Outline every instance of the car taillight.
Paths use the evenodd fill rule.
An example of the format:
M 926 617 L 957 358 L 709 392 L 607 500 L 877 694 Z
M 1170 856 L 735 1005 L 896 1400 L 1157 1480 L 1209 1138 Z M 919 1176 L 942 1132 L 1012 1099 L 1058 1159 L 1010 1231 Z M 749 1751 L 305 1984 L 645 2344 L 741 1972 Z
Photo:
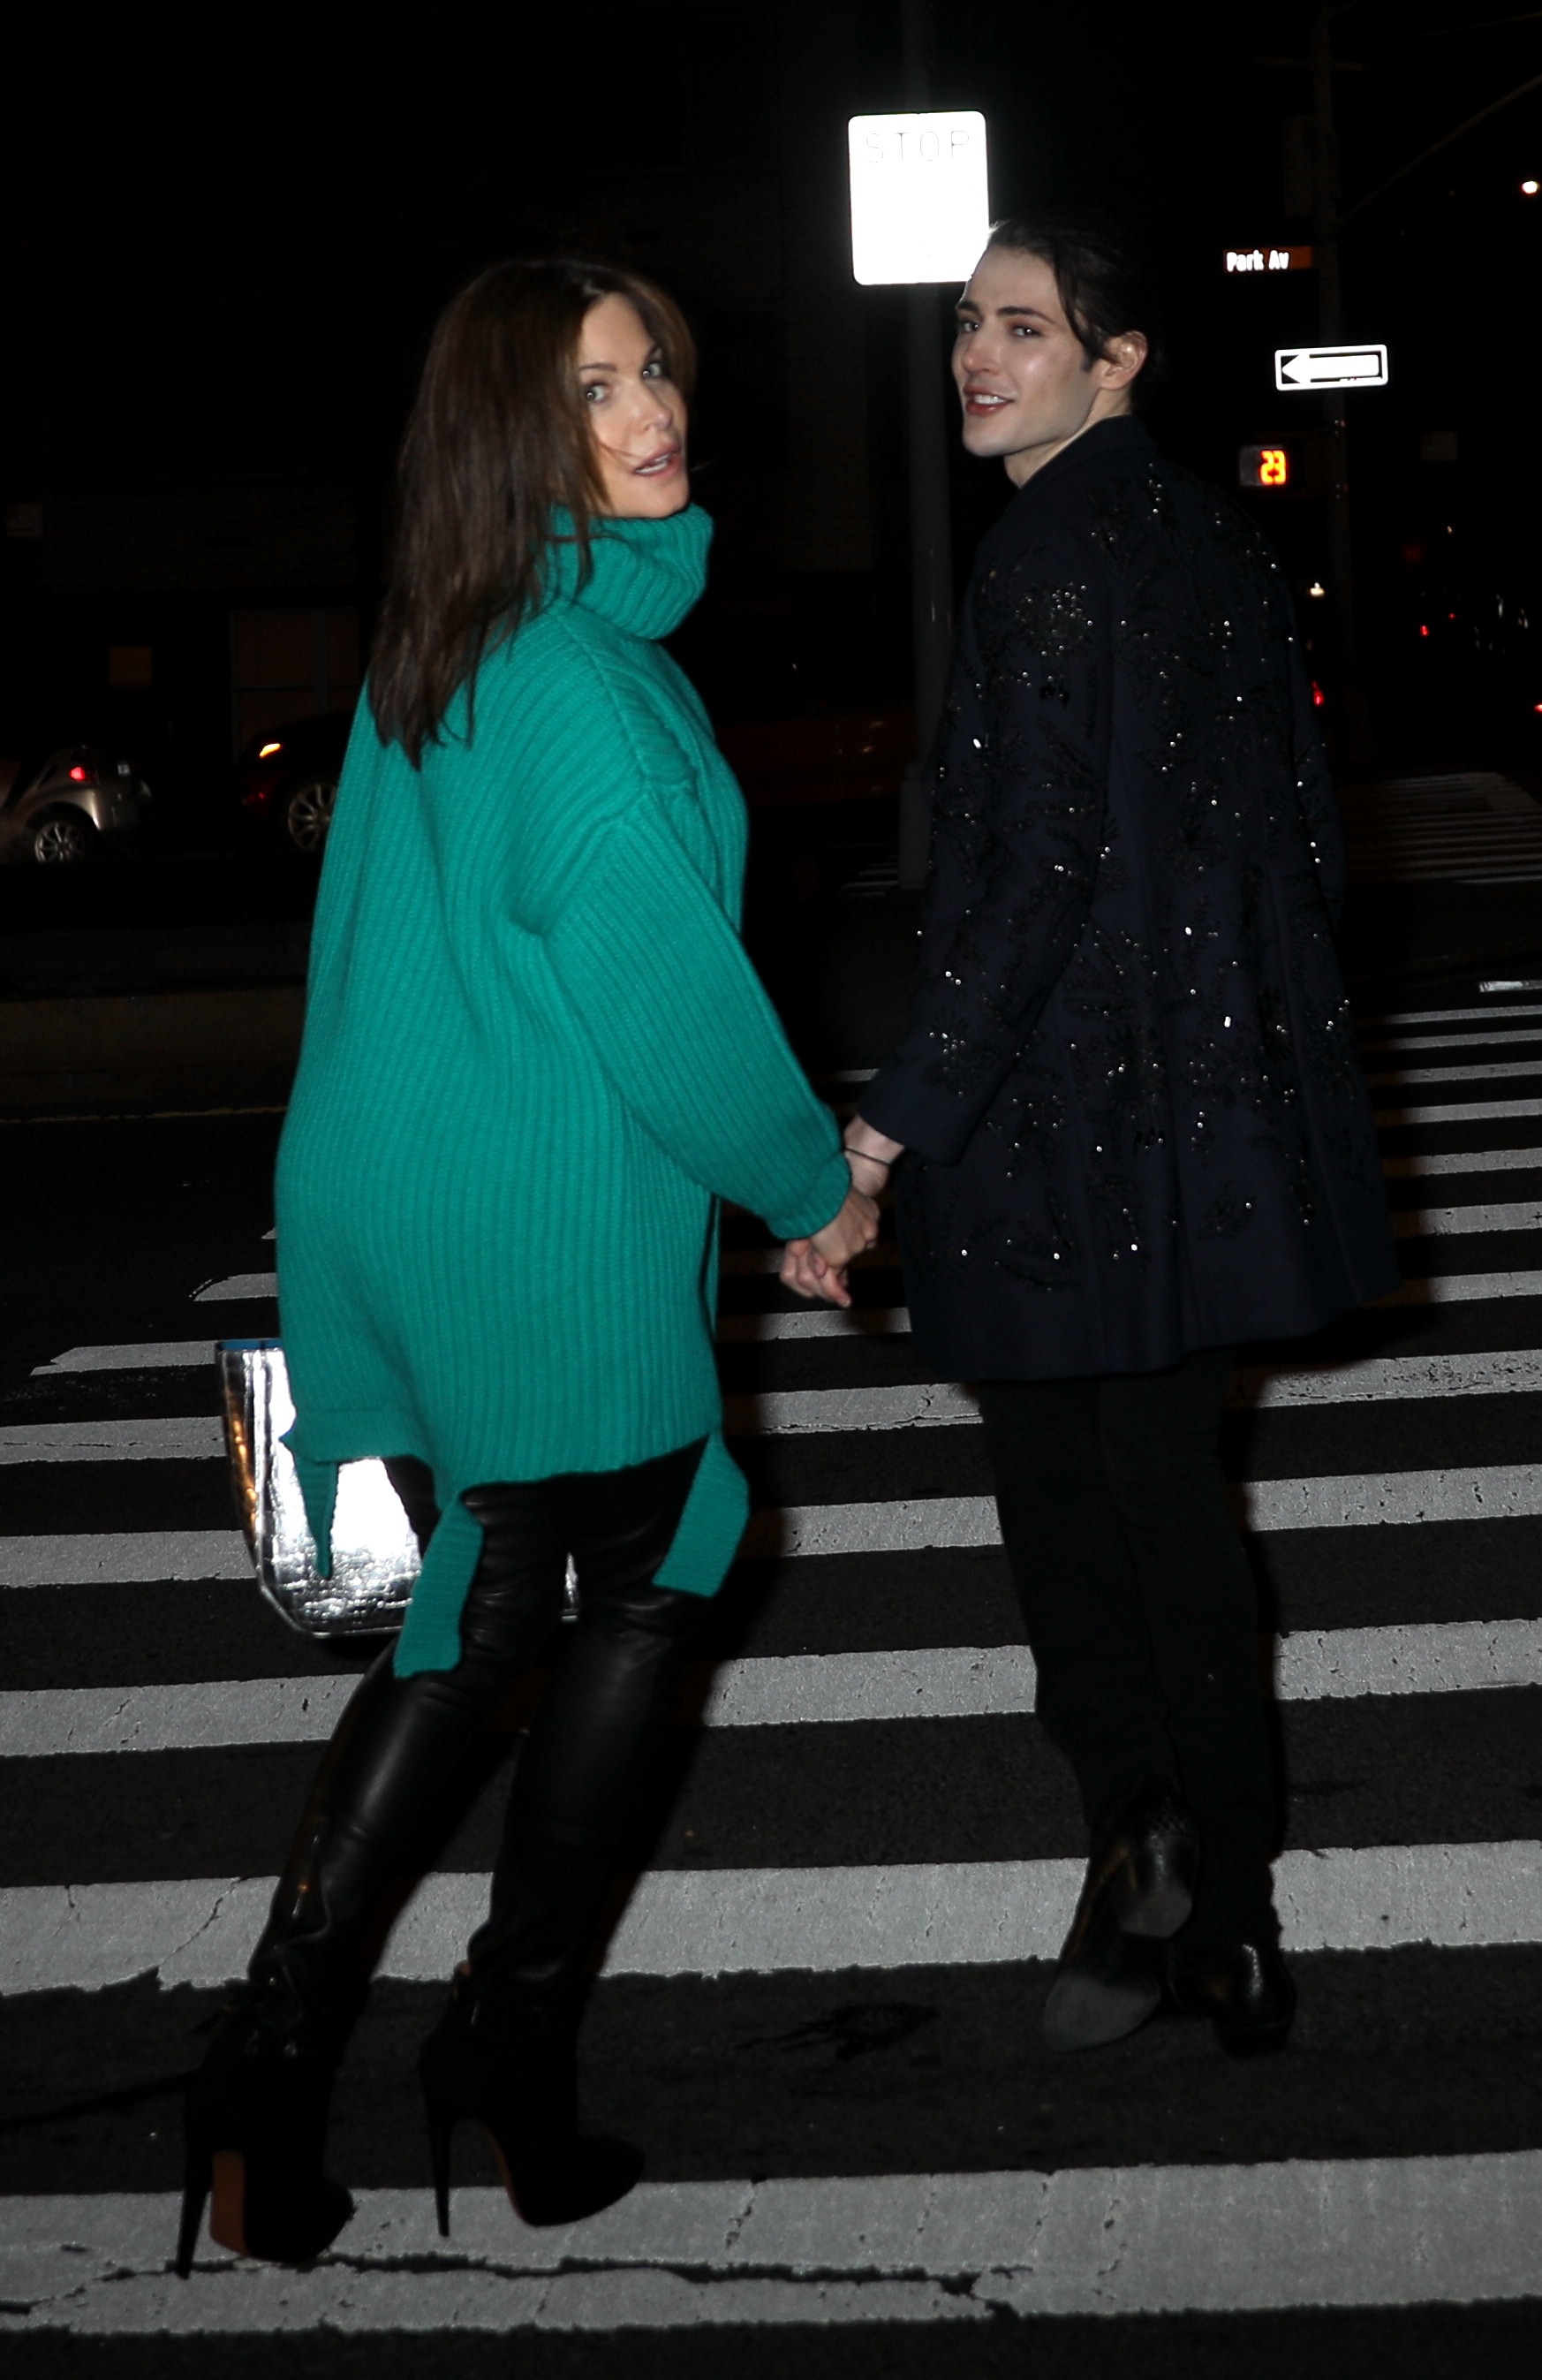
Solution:
M 1319 685 L 1313 680 L 1312 685 L 1312 697 L 1314 707 L 1324 707 L 1326 698 L 1324 693 Z
M 87 783 L 90 773 L 85 767 L 79 765 L 76 765 L 71 767 L 68 772 L 70 780 L 77 783 Z

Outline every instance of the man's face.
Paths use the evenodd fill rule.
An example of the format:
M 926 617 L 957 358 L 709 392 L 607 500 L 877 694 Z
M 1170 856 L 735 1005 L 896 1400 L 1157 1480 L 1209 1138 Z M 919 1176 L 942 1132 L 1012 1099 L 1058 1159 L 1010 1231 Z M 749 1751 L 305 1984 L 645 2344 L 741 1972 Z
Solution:
M 1013 483 L 1019 485 L 1093 421 L 1130 410 L 1129 385 L 1145 357 L 1145 342 L 1137 333 L 1115 344 L 1115 356 L 1090 364 L 1063 310 L 1051 264 L 1039 258 L 1002 249 L 986 249 L 957 308 L 958 329 L 952 367 L 962 402 L 964 444 L 976 456 L 1000 456 Z

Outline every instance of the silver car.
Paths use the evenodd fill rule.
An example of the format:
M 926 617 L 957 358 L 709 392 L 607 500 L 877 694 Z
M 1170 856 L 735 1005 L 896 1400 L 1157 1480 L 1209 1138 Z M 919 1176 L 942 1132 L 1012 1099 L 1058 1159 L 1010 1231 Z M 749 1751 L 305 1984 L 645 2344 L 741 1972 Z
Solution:
M 0 763 L 0 862 L 80 863 L 135 837 L 147 820 L 151 794 L 131 762 L 99 746 L 77 745 L 55 751 L 39 766 L 18 770 L 14 764 Z

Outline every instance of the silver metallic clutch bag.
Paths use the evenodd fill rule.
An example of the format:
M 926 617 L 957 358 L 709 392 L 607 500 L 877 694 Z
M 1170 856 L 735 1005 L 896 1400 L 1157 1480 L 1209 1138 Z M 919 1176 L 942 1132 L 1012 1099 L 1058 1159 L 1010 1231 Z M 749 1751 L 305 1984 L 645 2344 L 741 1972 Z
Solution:
M 223 1423 L 238 1509 L 262 1594 L 287 1622 L 300 1633 L 318 1637 L 383 1633 L 400 1628 L 419 1567 L 417 1543 L 381 1461 L 372 1459 L 341 1465 L 332 1534 L 333 1567 L 330 1579 L 319 1576 L 294 1462 L 282 1439 L 295 1419 L 283 1346 L 276 1341 L 232 1341 L 218 1347 Z

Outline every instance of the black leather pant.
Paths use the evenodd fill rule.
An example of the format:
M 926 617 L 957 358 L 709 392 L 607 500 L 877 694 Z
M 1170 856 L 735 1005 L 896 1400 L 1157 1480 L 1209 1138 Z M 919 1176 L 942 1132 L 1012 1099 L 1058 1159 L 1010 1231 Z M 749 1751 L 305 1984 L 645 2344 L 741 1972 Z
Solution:
M 403 1892 L 442 1841 L 480 1774 L 479 1738 L 518 1676 L 557 1633 L 558 1659 L 514 1773 L 488 1920 L 469 1945 L 473 1983 L 500 2001 L 539 2003 L 576 1984 L 616 1858 L 666 1726 L 688 1637 L 704 1598 L 657 1586 L 654 1576 L 676 1532 L 703 1451 L 703 1441 L 627 1470 L 475 1488 L 463 1500 L 483 1525 L 484 1544 L 462 1620 L 462 1658 L 452 1670 L 396 1678 L 388 1650 L 364 1677 L 328 1747 L 250 1971 L 254 1981 L 282 1980 L 318 2020 L 345 2034 Z M 437 1523 L 430 1474 L 415 1460 L 387 1465 L 422 1544 Z M 568 1554 L 578 1575 L 579 1617 L 560 1629 Z
M 1216 1443 L 1232 1354 L 1207 1350 L 1166 1373 L 1099 1379 L 981 1383 L 979 1396 L 1006 1547 L 1038 1672 L 1037 1710 L 1047 1733 L 1072 1763 L 1089 1817 L 1146 1776 L 1166 1775 L 1177 1782 L 1200 1828 L 1203 1858 L 1191 1930 L 1195 1936 L 1268 1936 L 1271 1863 L 1279 1824 L 1272 1750 L 1260 1677 L 1257 1593 L 1227 1500 Z

